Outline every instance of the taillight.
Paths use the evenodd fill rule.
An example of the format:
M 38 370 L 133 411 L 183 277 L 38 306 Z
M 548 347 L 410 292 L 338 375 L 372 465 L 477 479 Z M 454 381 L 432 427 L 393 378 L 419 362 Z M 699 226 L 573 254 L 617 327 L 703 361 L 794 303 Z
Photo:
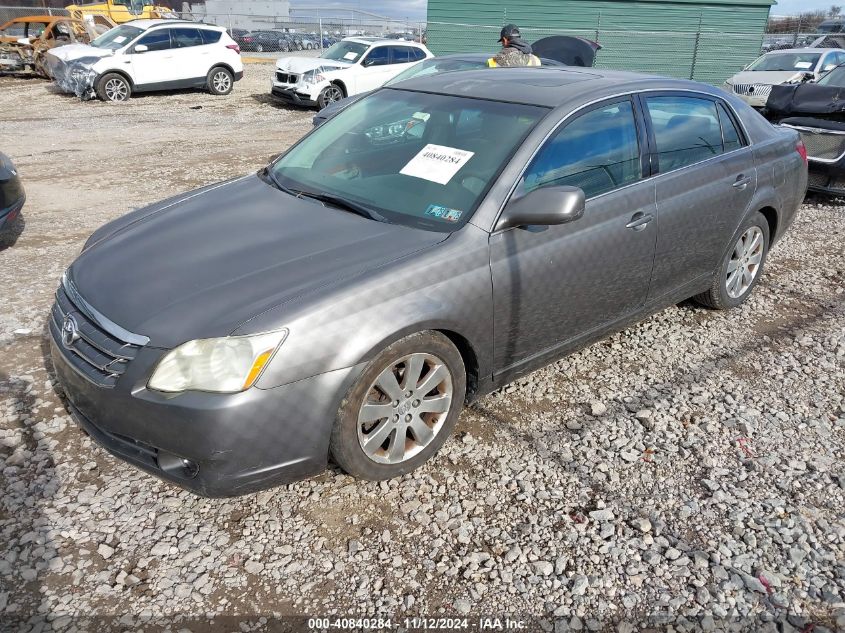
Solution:
M 240 48 L 238 44 L 229 44 L 231 45 L 226 45 L 226 48 L 234 51 L 239 54 L 240 54 Z
M 805 145 L 803 140 L 799 140 L 796 146 L 797 151 L 802 158 L 806 165 L 808 162 L 808 153 Z

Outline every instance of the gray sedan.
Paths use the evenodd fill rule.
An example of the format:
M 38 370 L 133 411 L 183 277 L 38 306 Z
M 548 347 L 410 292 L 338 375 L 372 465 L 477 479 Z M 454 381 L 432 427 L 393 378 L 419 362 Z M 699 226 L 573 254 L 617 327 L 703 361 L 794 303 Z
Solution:
M 791 225 L 807 187 L 806 152 L 796 132 L 774 128 L 738 98 L 702 84 L 608 71 L 525 68 L 456 72 L 417 78 L 373 93 L 324 123 L 261 172 L 178 196 L 122 217 L 96 231 L 64 276 L 50 318 L 53 362 L 76 421 L 115 456 L 204 496 L 240 494 L 319 473 L 331 457 L 350 474 L 376 480 L 401 476 L 432 458 L 453 430 L 464 403 L 673 303 L 692 297 L 715 310 L 743 304 L 761 280 L 768 252 Z

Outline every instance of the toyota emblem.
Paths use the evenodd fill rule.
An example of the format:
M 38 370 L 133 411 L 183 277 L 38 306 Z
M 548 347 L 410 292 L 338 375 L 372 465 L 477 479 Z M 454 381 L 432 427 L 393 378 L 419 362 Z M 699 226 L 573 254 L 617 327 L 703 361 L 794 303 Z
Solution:
M 78 324 L 74 316 L 69 313 L 65 318 L 63 323 L 61 336 L 63 345 L 67 348 L 70 348 L 74 342 L 80 338 Z

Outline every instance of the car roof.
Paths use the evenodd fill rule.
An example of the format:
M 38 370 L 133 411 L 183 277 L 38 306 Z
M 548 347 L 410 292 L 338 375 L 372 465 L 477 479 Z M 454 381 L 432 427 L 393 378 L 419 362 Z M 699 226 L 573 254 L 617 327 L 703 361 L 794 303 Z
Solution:
M 805 47 L 795 48 L 781 49 L 774 51 L 770 51 L 764 55 L 772 55 L 786 53 L 824 53 L 832 51 L 841 51 L 844 49 L 833 48 Z
M 559 67 L 532 67 L 528 68 L 505 68 L 470 70 L 434 74 L 411 78 L 386 88 L 396 90 L 407 90 L 515 103 L 544 106 L 552 108 L 590 97 L 598 99 L 639 90 L 690 90 L 713 95 L 723 94 L 717 88 L 696 82 L 631 72 L 589 68 Z
M 415 46 L 419 48 L 423 46 L 416 42 L 408 41 L 402 41 L 394 39 L 358 36 L 343 37 L 343 41 L 349 41 L 373 45 L 406 45 Z
M 169 19 L 136 19 L 123 23 L 145 30 L 160 26 L 180 26 L 189 25 L 197 27 L 210 28 L 220 30 L 225 30 L 224 27 L 189 20 Z

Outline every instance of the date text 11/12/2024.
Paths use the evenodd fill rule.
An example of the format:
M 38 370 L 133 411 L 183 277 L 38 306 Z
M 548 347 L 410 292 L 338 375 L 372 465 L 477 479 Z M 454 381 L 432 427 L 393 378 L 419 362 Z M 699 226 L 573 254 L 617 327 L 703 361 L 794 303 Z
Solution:
M 484 631 L 514 631 L 527 630 L 527 623 L 523 620 L 494 617 L 480 617 L 476 619 L 439 617 L 431 618 L 419 616 L 394 620 L 389 618 L 309 618 L 308 623 L 308 629 L 313 631 L 336 630 L 389 630 L 400 629 L 408 631 L 445 630 Z

